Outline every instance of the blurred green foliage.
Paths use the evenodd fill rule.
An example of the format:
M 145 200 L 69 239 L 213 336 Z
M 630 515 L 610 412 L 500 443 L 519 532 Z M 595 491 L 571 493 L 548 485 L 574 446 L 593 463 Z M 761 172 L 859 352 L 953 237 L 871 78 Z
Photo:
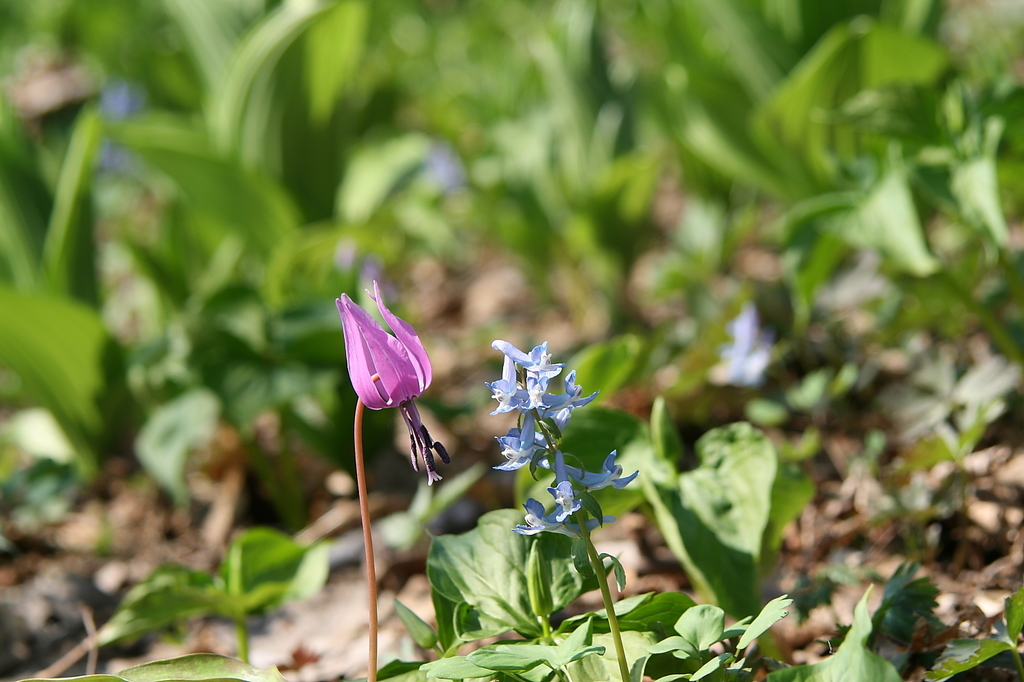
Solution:
M 6 0 L 0 8 L 0 402 L 48 408 L 76 451 L 78 472 L 86 477 L 133 433 L 138 458 L 179 501 L 185 498 L 184 468 L 190 452 L 229 429 L 287 525 L 301 527 L 307 513 L 294 454 L 298 444 L 348 467 L 353 396 L 345 381 L 343 349 L 331 298 L 360 291 L 370 266 L 401 273 L 420 254 L 464 273 L 481 249 L 509 252 L 545 303 L 559 302 L 574 322 L 599 311 L 601 344 L 581 351 L 581 375 L 606 394 L 646 378 L 703 429 L 715 423 L 711 408 L 726 389 L 708 380 L 725 327 L 745 299 L 755 298 L 779 336 L 776 396 L 750 409 L 767 423 L 823 419 L 824 405 L 863 390 L 872 377 L 868 347 L 906 347 L 920 330 L 953 340 L 980 326 L 1004 357 L 1022 360 L 1024 281 L 1011 227 L 1024 197 L 1024 98 L 1015 66 L 1024 19 L 1005 8 L 922 0 L 622 0 L 369 2 L 365 0 Z M 883 284 L 853 300 L 874 322 L 850 349 L 827 348 L 806 333 L 815 325 L 842 326 L 841 284 L 857 272 Z M 780 277 L 752 282 L 735 264 L 752 249 L 769 251 L 780 262 Z M 867 272 L 856 269 L 864 250 L 881 256 Z M 387 443 L 386 415 L 367 426 Z

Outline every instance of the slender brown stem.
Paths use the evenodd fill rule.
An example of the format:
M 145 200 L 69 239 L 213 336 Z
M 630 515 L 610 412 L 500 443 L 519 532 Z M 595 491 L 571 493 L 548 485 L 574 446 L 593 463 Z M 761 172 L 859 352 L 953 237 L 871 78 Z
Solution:
M 378 600 L 370 517 L 362 443 L 362 430 L 364 406 L 363 402 L 357 399 L 354 421 L 355 466 L 360 514 L 363 534 L 368 598 L 368 663 L 367 682 L 377 682 L 378 614 Z

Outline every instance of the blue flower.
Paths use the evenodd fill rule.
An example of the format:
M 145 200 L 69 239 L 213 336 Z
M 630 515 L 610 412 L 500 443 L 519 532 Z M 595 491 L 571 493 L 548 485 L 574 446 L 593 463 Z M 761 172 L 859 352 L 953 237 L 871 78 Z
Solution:
M 534 415 L 527 413 L 524 418 L 522 428 L 512 428 L 507 435 L 496 439 L 502 447 L 502 454 L 508 461 L 493 468 L 506 471 L 519 469 L 531 460 L 539 445 L 535 425 Z
M 556 503 L 556 509 L 553 514 L 558 522 L 564 522 L 569 516 L 579 510 L 582 505 L 582 501 L 574 499 L 574 491 L 570 482 L 566 480 L 560 482 L 553 488 L 548 488 L 548 492 L 552 495 Z
M 494 415 L 521 408 L 524 403 L 525 392 L 518 387 L 515 365 L 512 359 L 506 355 L 503 366 L 502 378 L 496 382 L 485 383 L 492 392 L 492 398 L 498 401 L 498 407 L 490 414 Z
M 565 392 L 560 395 L 554 395 L 546 394 L 543 400 L 543 406 L 546 411 L 559 412 L 563 410 L 569 410 L 570 414 L 572 410 L 587 405 L 599 394 L 598 390 L 586 397 L 582 396 L 582 387 L 575 384 L 576 371 L 574 370 L 569 373 L 564 382 L 564 386 Z
M 604 461 L 601 473 L 594 473 L 570 466 L 566 467 L 568 476 L 589 492 L 611 486 L 617 489 L 622 489 L 638 476 L 639 470 L 626 477 L 622 477 L 623 470 L 622 466 L 615 463 L 617 452 L 613 451 Z
M 526 370 L 528 375 L 532 375 L 538 382 L 542 390 L 546 390 L 549 379 L 558 375 L 564 367 L 564 363 L 551 363 L 551 356 L 547 352 L 547 343 L 545 342 L 535 347 L 528 355 L 510 343 L 502 340 L 495 340 L 492 344 L 492 348 L 501 352 L 508 358 Z
M 534 535 L 545 531 L 558 533 L 574 538 L 581 537 L 580 526 L 574 523 L 565 523 L 557 520 L 557 512 L 546 516 L 544 506 L 537 500 L 531 498 L 523 505 L 527 512 L 524 524 L 519 525 L 511 530 L 522 535 Z M 591 531 L 603 524 L 614 522 L 614 517 L 606 516 L 601 520 L 591 518 L 586 521 L 586 528 Z
M 728 362 L 726 382 L 738 386 L 758 386 L 764 381 L 764 373 L 770 362 L 771 347 L 773 342 L 771 333 L 760 329 L 757 311 L 751 302 L 746 302 L 739 315 L 727 324 L 726 329 L 732 339 L 731 343 L 719 346 L 720 357 Z

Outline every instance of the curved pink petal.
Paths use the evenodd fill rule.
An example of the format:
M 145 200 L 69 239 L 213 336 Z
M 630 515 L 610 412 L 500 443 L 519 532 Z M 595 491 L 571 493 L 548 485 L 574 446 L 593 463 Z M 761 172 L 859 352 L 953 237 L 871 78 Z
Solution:
M 382 316 L 394 333 L 398 340 L 405 348 L 416 372 L 419 392 L 422 393 L 430 384 L 432 380 L 432 367 L 428 356 L 417 334 L 412 326 L 392 313 L 384 304 L 378 284 L 375 280 L 373 297 Z
M 389 334 L 364 310 L 344 294 L 336 302 L 343 326 L 349 374 L 353 387 L 364 404 L 371 409 L 381 409 L 394 406 L 419 394 L 416 368 L 405 348 L 397 339 Z

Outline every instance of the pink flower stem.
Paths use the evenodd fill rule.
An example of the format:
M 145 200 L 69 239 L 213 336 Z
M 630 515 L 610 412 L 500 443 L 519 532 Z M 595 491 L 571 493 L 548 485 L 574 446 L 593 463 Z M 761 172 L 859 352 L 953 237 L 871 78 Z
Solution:
M 361 400 L 357 399 L 354 421 L 355 466 L 360 513 L 364 545 L 368 600 L 368 663 L 367 682 L 377 682 L 378 616 L 378 599 L 370 516 L 362 442 L 362 432 L 364 405 Z M 375 374 L 374 380 L 379 380 Z

